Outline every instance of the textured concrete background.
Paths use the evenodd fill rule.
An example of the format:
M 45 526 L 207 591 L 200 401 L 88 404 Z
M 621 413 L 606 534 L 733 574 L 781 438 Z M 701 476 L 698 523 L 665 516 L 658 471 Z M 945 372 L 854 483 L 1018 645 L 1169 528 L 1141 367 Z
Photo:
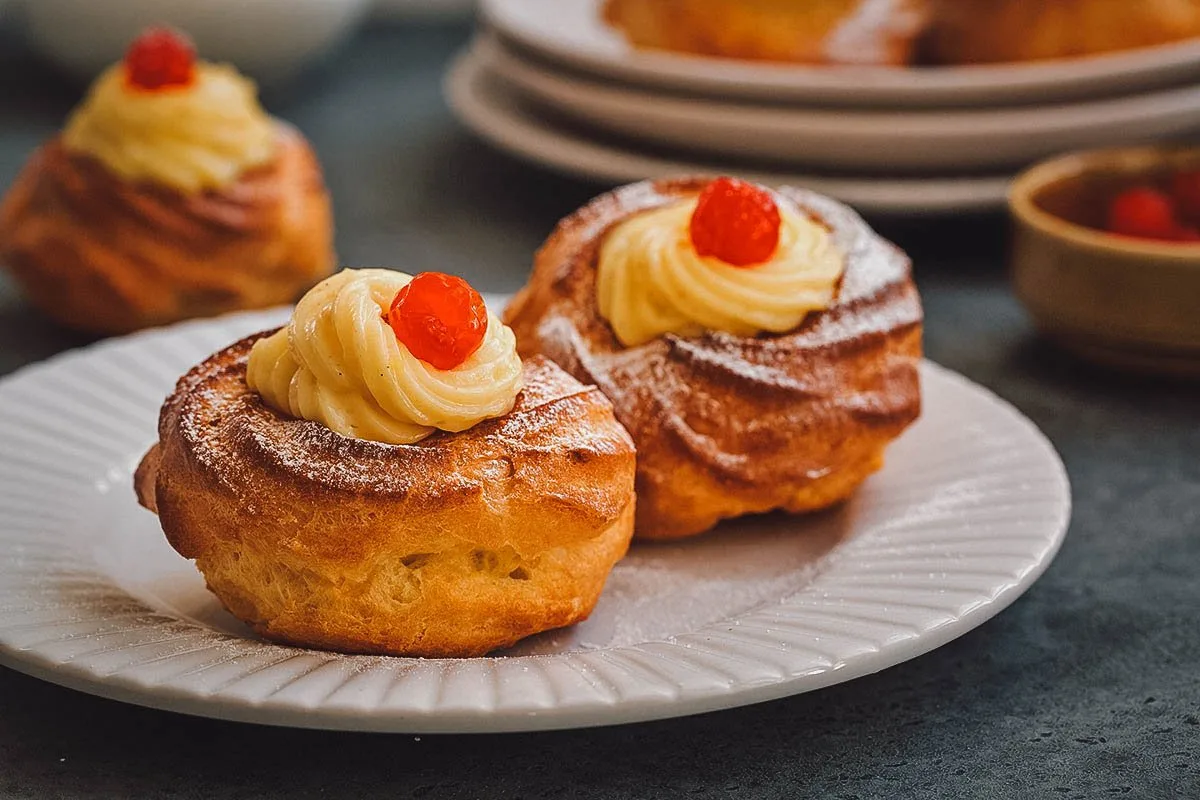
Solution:
M 982 628 L 926 656 L 863 680 L 791 699 L 693 718 L 600 730 L 482 737 L 353 735 L 266 728 L 190 718 L 91 698 L 0 669 L 0 797 L 443 797 L 908 797 L 1001 798 L 1200 797 L 1200 388 L 1119 378 L 1075 364 L 1036 339 L 1004 280 L 1004 220 L 988 217 L 966 221 L 880 224 L 880 229 L 912 253 L 927 309 L 927 351 L 932 358 L 996 390 L 1041 425 L 1063 455 L 1073 483 L 1076 507 L 1070 535 L 1056 562 L 1027 595 Z M 533 249 L 557 219 L 599 191 L 597 186 L 552 176 L 494 152 L 459 130 L 440 100 L 440 71 L 467 34 L 461 26 L 373 31 L 300 86 L 265 98 L 270 110 L 293 121 L 311 137 L 324 162 L 339 218 L 339 249 L 344 263 L 444 270 L 465 274 L 484 290 L 512 291 L 523 279 Z M 0 187 L 7 186 L 31 148 L 55 129 L 78 94 L 0 38 Z M 23 306 L 6 279 L 0 278 L 0 373 L 85 341 L 52 327 Z

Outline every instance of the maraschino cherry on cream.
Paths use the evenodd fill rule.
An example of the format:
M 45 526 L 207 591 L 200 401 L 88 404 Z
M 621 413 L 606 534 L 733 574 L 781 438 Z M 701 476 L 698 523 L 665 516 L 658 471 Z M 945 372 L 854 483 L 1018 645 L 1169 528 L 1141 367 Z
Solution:
M 637 447 L 637 535 L 649 539 L 678 538 L 701 533 L 724 519 L 778 509 L 793 513 L 824 509 L 847 498 L 882 462 L 884 447 L 920 414 L 921 308 L 907 257 L 841 203 L 799 187 L 768 188 L 729 178 L 685 176 L 638 182 L 606 193 L 562 220 L 538 250 L 529 282 L 516 294 L 503 319 L 512 326 L 524 356 L 546 356 L 606 394 Z
M 344 436 L 390 444 L 413 444 L 438 431 L 458 432 L 511 411 L 522 386 L 522 367 L 512 330 L 490 315 L 480 295 L 464 279 L 432 271 L 412 277 L 397 271 L 378 269 L 347 269 L 319 284 L 300 299 L 287 326 L 254 344 L 247 367 L 247 384 L 271 407 L 282 414 L 321 423 Z
M 488 328 L 488 313 L 482 297 L 463 278 L 436 272 L 419 273 L 396 293 L 386 319 L 399 340 L 413 355 L 441 370 L 451 370 L 463 364 L 483 343 Z
M 130 44 L 123 61 L 127 84 L 134 88 L 150 91 L 191 86 L 195 79 L 196 53 L 193 43 L 186 36 L 168 28 L 155 26 L 148 28 Z
M 598 312 L 624 347 L 636 347 L 666 334 L 689 337 L 715 331 L 741 336 L 786 332 L 798 326 L 809 313 L 827 307 L 835 295 L 846 260 L 830 230 L 820 221 L 766 188 L 732 177 L 721 177 L 701 184 L 695 192 L 667 198 L 660 205 L 635 211 L 608 229 L 600 242 L 596 266 L 596 299 Z
M 775 252 L 779 244 L 781 220 L 778 208 L 769 191 L 742 180 L 728 177 L 720 177 L 710 182 L 700 194 L 689 224 L 690 239 L 698 255 L 714 257 L 730 265 L 740 267 L 752 267 L 767 262 Z
M 184 194 L 229 188 L 246 175 L 275 162 L 286 134 L 258 103 L 256 86 L 230 65 L 203 61 L 186 35 L 164 27 L 150 27 L 129 45 L 123 60 L 100 74 L 64 129 L 63 142 L 69 151 L 95 159 L 123 181 L 157 184 Z

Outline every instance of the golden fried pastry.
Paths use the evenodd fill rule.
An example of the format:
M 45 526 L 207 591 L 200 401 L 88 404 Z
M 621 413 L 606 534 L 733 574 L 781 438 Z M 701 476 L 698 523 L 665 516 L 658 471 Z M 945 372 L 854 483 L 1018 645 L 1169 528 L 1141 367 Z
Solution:
M 933 0 L 935 11 L 927 43 L 930 59 L 941 63 L 960 64 L 1014 62 L 1081 56 L 1162 44 L 1200 36 L 1200 0 L 990 0 Z
M 118 333 L 193 317 L 290 302 L 334 269 L 331 208 L 319 165 L 307 142 L 296 130 L 266 115 L 256 102 L 253 85 L 229 67 L 194 62 L 186 50 L 172 75 L 165 55 L 184 45 L 175 35 L 152 31 L 134 43 L 126 60 L 101 76 L 62 134 L 36 151 L 0 206 L 0 257 L 35 306 L 67 326 L 100 333 Z
M 904 65 L 912 61 L 915 44 L 926 19 L 926 0 L 813 0 L 804 3 L 791 0 L 606 0 L 603 17 L 636 46 L 705 55 L 743 59 L 820 64 L 855 64 Z
M 67 327 L 109 334 L 239 309 L 267 307 L 293 301 L 299 293 L 329 273 L 332 265 L 330 206 L 317 162 L 307 144 L 294 129 L 277 125 L 278 153 L 270 164 L 244 173 L 233 186 L 188 195 L 149 183 L 126 182 L 111 174 L 95 159 L 70 153 L 58 139 L 46 144 L 33 156 L 0 208 L 0 256 L 32 303 Z
M 210 357 L 183 377 L 161 411 L 158 440 L 138 467 L 134 483 L 141 503 L 157 513 L 171 546 L 198 565 L 210 588 L 230 611 L 270 640 L 349 652 L 448 657 L 484 654 L 537 632 L 574 623 L 589 615 L 615 562 L 625 553 L 632 533 L 634 452 L 629 436 L 615 420 L 610 402 L 594 387 L 585 387 L 545 359 L 519 360 L 511 331 L 480 309 L 464 318 L 451 281 L 378 270 L 345 271 L 320 284 L 301 301 L 289 325 L 277 332 L 249 337 Z M 442 370 L 423 359 L 444 356 L 460 363 Z M 439 313 L 438 336 L 427 335 L 430 308 Z
M 859 217 L 836 201 L 789 187 L 772 192 L 734 180 L 683 179 L 638 183 L 604 195 L 562 222 L 536 256 L 532 278 L 504 312 L 523 356 L 546 355 L 584 383 L 596 384 L 610 399 L 637 446 L 637 537 L 678 538 L 702 532 L 724 518 L 769 510 L 812 511 L 841 501 L 882 464 L 884 448 L 918 416 L 922 313 L 906 255 L 874 234 Z

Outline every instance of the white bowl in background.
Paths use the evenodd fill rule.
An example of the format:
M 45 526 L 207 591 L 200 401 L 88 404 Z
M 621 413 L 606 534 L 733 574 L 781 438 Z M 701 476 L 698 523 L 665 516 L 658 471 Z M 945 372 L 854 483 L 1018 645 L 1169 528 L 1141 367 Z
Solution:
M 77 78 L 90 79 L 122 56 L 130 41 L 148 24 L 166 23 L 189 33 L 205 60 L 234 63 L 238 68 L 264 83 L 286 79 L 334 46 L 356 26 L 370 6 L 370 0 L 170 0 L 38 0 L 24 4 L 29 41 L 40 54 Z

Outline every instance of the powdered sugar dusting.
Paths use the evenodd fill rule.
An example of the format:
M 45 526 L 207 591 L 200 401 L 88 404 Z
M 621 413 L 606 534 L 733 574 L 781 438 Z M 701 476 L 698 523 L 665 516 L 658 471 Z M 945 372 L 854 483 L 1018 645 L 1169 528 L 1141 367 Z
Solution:
M 159 425 L 160 437 L 165 444 L 178 431 L 191 455 L 217 483 L 252 511 L 258 496 L 273 491 L 268 482 L 290 481 L 317 485 L 324 490 L 390 496 L 412 496 L 415 502 L 432 502 L 450 495 L 480 490 L 479 466 L 501 458 L 535 460 L 543 453 L 572 453 L 585 460 L 628 454 L 632 446 L 622 429 L 591 406 L 608 404 L 595 389 L 584 386 L 544 359 L 528 359 L 523 374 L 524 387 L 511 413 L 498 419 L 483 421 L 465 433 L 437 433 L 413 445 L 395 445 L 344 437 L 315 422 L 286 418 L 266 406 L 245 383 L 246 362 L 252 345 L 267 332 L 250 336 L 211 357 L 185 375 L 165 403 Z M 626 498 L 611 497 L 604 492 L 558 486 L 551 475 L 551 485 L 542 481 L 547 492 L 558 492 L 599 519 L 613 520 L 625 505 Z M 581 422 L 592 413 L 600 413 L 596 422 Z
M 916 371 L 922 311 L 905 254 L 876 235 L 850 208 L 822 196 L 795 188 L 778 189 L 775 199 L 827 227 L 847 263 L 835 300 L 829 308 L 812 314 L 796 329 L 785 334 L 742 337 L 716 332 L 686 338 L 667 335 L 635 347 L 622 347 L 597 311 L 595 276 L 598 249 L 605 231 L 632 213 L 673 202 L 705 185 L 704 178 L 638 183 L 605 195 L 563 222 L 538 256 L 530 286 L 514 301 L 506 316 L 524 352 L 543 352 L 585 382 L 595 383 L 612 400 L 619 420 L 632 432 L 640 450 L 639 469 L 646 474 L 648 452 L 664 447 L 684 448 L 687 457 L 723 479 L 752 484 L 801 484 L 840 465 L 797 457 L 793 431 L 842 431 L 845 438 L 856 435 L 855 425 L 869 421 L 874 431 L 899 431 L 918 414 L 919 390 Z M 865 404 L 857 394 L 872 396 Z

